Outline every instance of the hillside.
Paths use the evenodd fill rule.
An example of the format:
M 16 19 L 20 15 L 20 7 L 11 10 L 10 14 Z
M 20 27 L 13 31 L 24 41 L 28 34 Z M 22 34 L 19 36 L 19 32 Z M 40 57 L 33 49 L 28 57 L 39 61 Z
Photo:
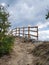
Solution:
M 36 57 L 36 59 L 34 59 L 34 65 L 49 65 L 49 43 L 47 42 L 42 42 L 44 43 L 40 45 L 33 49 L 32 53 L 34 54 L 32 55 Z
M 35 43 L 29 42 L 28 41 L 26 42 L 26 41 L 24 41 L 23 39 L 16 38 L 15 40 L 17 41 L 14 42 L 13 50 L 10 55 L 8 55 L 7 56 L 6 55 L 0 58 L 0 65 L 43 65 L 43 64 L 39 64 L 37 63 L 38 61 L 39 60 L 39 63 L 40 61 L 43 63 L 41 60 L 42 58 L 40 60 L 37 58 L 40 57 L 41 55 L 40 56 L 37 56 L 39 51 L 40 51 L 40 54 L 41 52 L 45 52 L 45 49 L 44 48 L 45 48 L 45 46 L 44 45 L 42 46 L 41 44 L 43 44 L 42 42 L 39 43 L 39 42 L 36 43 L 36 42 Z M 48 50 L 49 51 L 49 48 L 47 48 L 49 44 L 47 45 L 47 43 L 44 43 L 45 45 L 47 45 L 46 47 L 47 50 L 46 51 Z M 39 48 L 37 49 L 37 48 L 40 43 L 41 46 L 39 46 Z M 43 51 L 40 51 L 41 49 L 43 49 Z M 45 59 L 45 62 L 47 63 Z M 47 65 L 49 65 L 49 63 Z M 49 55 L 49 52 L 48 55 Z M 43 47 L 44 46 L 44 48 Z M 38 52 L 36 53 L 36 52 Z M 42 48 L 41 47 L 42 47 Z M 43 54 L 43 53 L 42 53 Z M 44 57 L 44 56 L 43 56 Z M 49 57 L 49 56 L 48 56 Z M 46 59 L 46 58 L 45 58 Z M 37 60 L 38 59 L 38 60 Z M 43 60 L 44 61 L 44 60 Z M 49 60 L 48 61 L 49 61 Z M 46 65 L 46 64 L 45 65 Z

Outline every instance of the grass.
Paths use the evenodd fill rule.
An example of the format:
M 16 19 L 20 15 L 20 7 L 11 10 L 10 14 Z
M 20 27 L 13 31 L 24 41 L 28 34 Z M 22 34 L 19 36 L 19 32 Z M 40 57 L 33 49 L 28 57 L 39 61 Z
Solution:
M 49 43 L 44 43 L 40 45 L 38 45 L 38 46 L 34 48 L 32 52 L 33 56 L 35 56 L 34 65 L 49 65 Z
M 10 53 L 11 52 L 14 41 L 14 37 L 12 36 L 5 36 L 2 40 L 1 42 L 0 40 L 0 57 L 6 54 L 6 55 Z

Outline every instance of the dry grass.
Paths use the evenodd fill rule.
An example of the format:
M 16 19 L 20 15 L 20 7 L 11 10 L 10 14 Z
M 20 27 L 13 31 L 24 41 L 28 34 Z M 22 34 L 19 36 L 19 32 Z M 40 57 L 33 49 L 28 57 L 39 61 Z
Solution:
M 35 48 L 34 49 L 32 52 L 33 55 L 35 56 L 34 65 L 49 65 L 49 43 L 46 42 L 44 43 L 40 45 L 39 45 Z
M 40 44 L 40 46 L 38 42 L 34 44 L 31 42 L 25 42 L 28 40 L 24 41 L 23 40 L 23 39 L 16 38 L 16 42 L 15 40 L 13 50 L 10 55 L 6 56 L 6 55 L 0 58 L 0 65 L 49 65 L 49 61 L 48 63 L 49 59 L 49 45 L 46 41 L 46 44 L 44 41 L 44 44 Z M 37 43 L 38 43 L 38 44 L 37 45 Z M 35 47 L 35 45 L 36 45 L 36 46 Z

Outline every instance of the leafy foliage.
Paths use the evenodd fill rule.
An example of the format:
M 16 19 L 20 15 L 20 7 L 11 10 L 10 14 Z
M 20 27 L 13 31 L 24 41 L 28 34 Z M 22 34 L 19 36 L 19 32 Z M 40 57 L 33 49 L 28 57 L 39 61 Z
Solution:
M 11 52 L 13 45 L 14 41 L 13 43 L 14 39 L 13 36 L 7 36 L 5 37 L 4 37 L 0 43 L 0 56 L 4 55 L 5 54 L 9 54 Z
M 3 6 L 0 6 L 0 56 L 2 56 L 2 55 L 10 53 L 11 50 L 13 45 L 13 39 L 14 41 L 13 36 L 11 36 L 7 35 L 8 31 L 9 26 L 10 28 L 10 23 L 8 21 L 9 14 Z
M 2 6 L 0 6 L 0 39 L 1 41 L 4 35 L 5 37 L 5 34 L 10 26 L 10 23 L 8 21 L 9 13 L 7 12 L 6 11 L 4 7 Z
M 49 11 L 47 15 L 46 14 L 46 19 L 48 19 L 49 17 Z

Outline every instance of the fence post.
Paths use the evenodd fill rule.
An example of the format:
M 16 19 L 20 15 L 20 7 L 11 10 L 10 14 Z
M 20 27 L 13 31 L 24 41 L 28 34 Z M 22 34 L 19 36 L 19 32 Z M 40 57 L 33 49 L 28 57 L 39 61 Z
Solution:
M 38 25 L 37 27 L 37 41 L 38 39 Z
M 24 26 L 23 28 L 23 39 L 24 37 Z
M 30 40 L 30 24 L 28 27 L 28 37 Z
M 20 28 L 18 28 L 18 33 L 20 37 Z
M 17 35 L 17 27 L 16 29 L 16 37 Z

